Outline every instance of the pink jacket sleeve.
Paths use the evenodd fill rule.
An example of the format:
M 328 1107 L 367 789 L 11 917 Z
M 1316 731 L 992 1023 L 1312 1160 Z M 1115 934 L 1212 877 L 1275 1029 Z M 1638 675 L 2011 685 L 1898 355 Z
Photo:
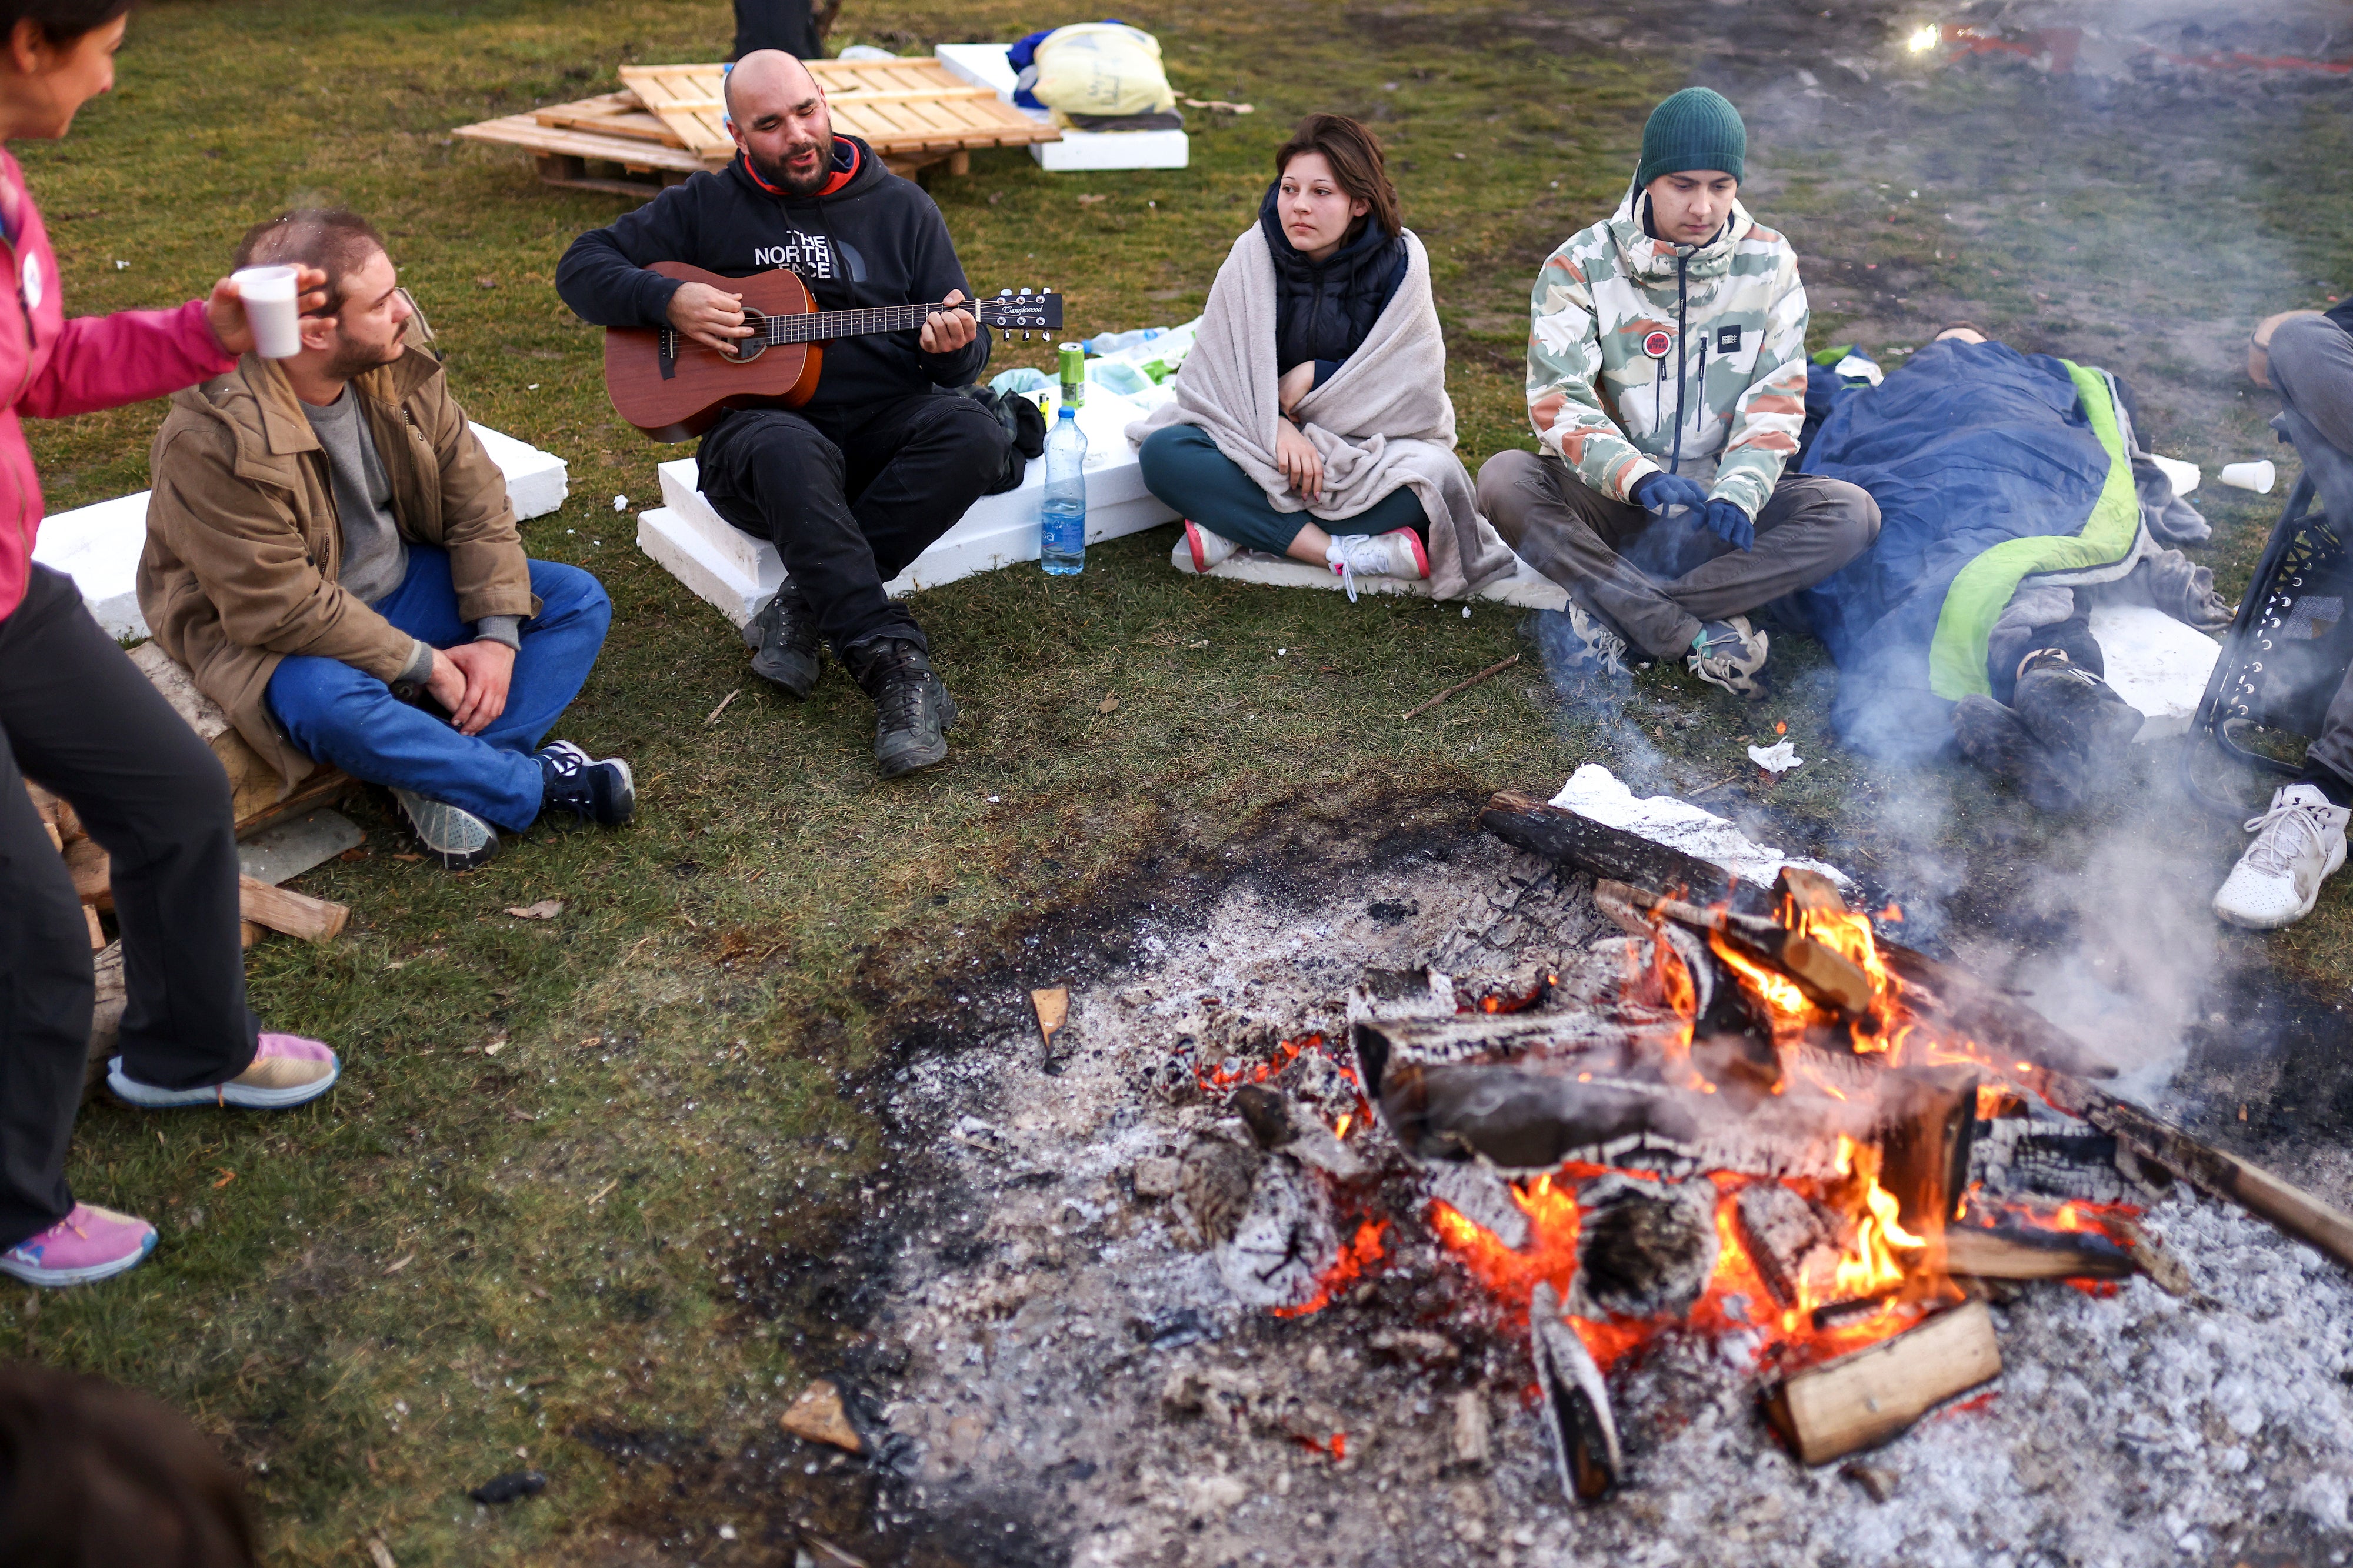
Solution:
M 43 367 L 27 386 L 17 405 L 20 413 L 37 417 L 63 417 L 166 395 L 234 368 L 237 359 L 220 346 L 206 317 L 204 301 L 199 299 L 171 310 L 119 312 L 109 316 L 68 318 Z

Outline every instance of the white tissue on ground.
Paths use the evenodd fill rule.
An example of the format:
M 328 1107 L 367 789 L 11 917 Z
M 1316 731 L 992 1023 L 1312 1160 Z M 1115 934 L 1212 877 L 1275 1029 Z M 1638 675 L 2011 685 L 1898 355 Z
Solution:
M 1715 864 L 1741 880 L 1770 884 L 1783 864 L 1818 872 L 1845 889 L 1854 885 L 1850 878 L 1837 868 L 1814 859 L 1788 856 L 1775 847 L 1757 844 L 1727 820 L 1672 796 L 1633 797 L 1629 787 L 1600 763 L 1579 766 L 1551 804 Z
M 1752 744 L 1747 749 L 1747 754 L 1760 768 L 1776 774 L 1801 766 L 1803 760 L 1796 755 L 1793 742 L 1784 740 L 1770 747 L 1762 747 Z

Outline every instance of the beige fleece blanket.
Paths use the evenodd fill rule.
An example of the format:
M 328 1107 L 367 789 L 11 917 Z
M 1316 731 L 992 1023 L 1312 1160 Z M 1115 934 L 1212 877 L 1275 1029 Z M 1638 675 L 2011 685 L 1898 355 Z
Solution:
M 1429 553 L 1433 594 L 1456 598 L 1512 570 L 1513 552 L 1477 510 L 1470 476 L 1457 455 L 1454 414 L 1445 388 L 1444 344 L 1431 294 L 1427 253 L 1419 238 L 1408 230 L 1409 273 L 1362 346 L 1296 406 L 1301 428 L 1324 461 L 1324 496 L 1312 506 L 1293 489 L 1275 464 L 1276 426 L 1281 417 L 1275 352 L 1275 276 L 1266 240 L 1255 222 L 1237 240 L 1212 286 L 1195 341 L 1174 383 L 1176 398 L 1125 430 L 1136 446 L 1156 429 L 1184 422 L 1205 429 L 1224 455 L 1263 489 L 1278 512 L 1307 511 L 1326 525 L 1345 522 L 1402 487 L 1413 490 L 1431 521 Z

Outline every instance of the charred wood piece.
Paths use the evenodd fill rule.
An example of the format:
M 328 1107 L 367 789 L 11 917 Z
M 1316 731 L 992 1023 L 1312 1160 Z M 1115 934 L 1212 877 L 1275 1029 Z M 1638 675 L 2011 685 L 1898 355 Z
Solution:
M 1784 1310 L 1796 1308 L 1802 1300 L 1820 1300 L 1834 1288 L 1838 1266 L 1852 1229 L 1841 1216 L 1777 1182 L 1759 1182 L 1741 1189 L 1734 1198 L 1734 1214 L 1742 1239 L 1778 1305 Z
M 2063 1279 L 2122 1279 L 2137 1271 L 2136 1262 L 2127 1249 L 2098 1232 L 2056 1231 L 2015 1225 L 1987 1228 L 1958 1226 L 1946 1232 L 1946 1268 L 1951 1275 L 2005 1280 Z
M 1357 1180 L 1366 1173 L 1368 1166 L 1299 1101 L 1286 1094 L 1256 1083 L 1236 1089 L 1229 1102 L 1240 1116 L 1254 1141 L 1263 1151 L 1281 1151 L 1342 1181 Z
M 1526 1246 L 1531 1232 L 1526 1214 L 1514 1198 L 1509 1182 L 1490 1163 L 1477 1160 L 1436 1163 L 1426 1168 L 1424 1189 L 1430 1198 L 1443 1203 L 1497 1238 L 1506 1247 L 1516 1251 Z
M 2002 1363 L 1989 1310 L 1982 1301 L 1971 1301 L 1934 1316 L 1904 1332 L 1862 1352 L 1788 1375 L 1767 1393 L 1767 1421 L 1808 1466 L 1820 1465 L 1892 1440 L 1937 1405 L 2000 1375 Z
M 2082 1121 L 2052 1118 L 2047 1111 L 2042 1119 L 2004 1118 L 1978 1123 L 1972 1142 L 1970 1178 L 1993 1194 L 2031 1194 L 2109 1204 L 2125 1202 L 2143 1194 L 2139 1184 L 2126 1176 L 2118 1164 L 2118 1141 Z
M 1773 967 L 1789 977 L 1814 1003 L 1849 1016 L 1867 1014 L 1875 999 L 1868 976 L 1861 967 L 1829 948 L 1771 920 L 1655 895 L 1624 883 L 1604 882 L 1597 885 L 1597 899 L 1604 896 L 1690 929 L 1710 931 L 1750 960 Z
M 1622 1453 L 1604 1381 L 1589 1352 L 1560 1314 L 1560 1304 L 1550 1284 L 1537 1284 L 1530 1304 L 1531 1349 L 1540 1394 L 1544 1424 L 1552 1439 L 1564 1498 L 1586 1504 L 1598 1501 L 1614 1489 L 1624 1473 Z
M 1969 1182 L 1978 1074 L 1968 1067 L 1938 1068 L 1901 1068 L 1885 1075 L 1878 1098 L 1883 1115 L 1881 1184 L 1897 1197 L 1901 1223 L 1915 1235 L 1932 1235 L 1955 1215 Z
M 1578 1269 L 1571 1298 L 1582 1316 L 1587 1306 L 1617 1317 L 1645 1320 L 1683 1316 L 1704 1293 L 1717 1261 L 1721 1245 L 1714 1223 L 1717 1190 L 1704 1178 L 1684 1184 L 1641 1182 L 1613 1174 L 1582 1184 L 1577 1194 L 1581 1214 L 1577 1240 Z
M 1340 1240 L 1321 1189 L 1296 1161 L 1281 1153 L 1267 1158 L 1229 1238 L 1214 1250 L 1219 1278 L 1238 1300 L 1253 1307 L 1290 1307 L 1308 1300 L 1339 1255 Z

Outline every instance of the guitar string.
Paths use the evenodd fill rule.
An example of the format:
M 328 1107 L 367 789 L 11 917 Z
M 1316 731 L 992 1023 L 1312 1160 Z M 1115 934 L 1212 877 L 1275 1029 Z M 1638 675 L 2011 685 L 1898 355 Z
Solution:
M 1030 296 L 1029 301 L 995 299 L 886 307 L 763 317 L 765 325 L 756 336 L 765 346 L 797 342 L 821 342 L 832 338 L 866 335 L 920 328 L 933 312 L 950 310 L 971 310 L 977 318 L 984 310 L 998 313 L 1000 321 L 982 323 L 1004 327 L 1003 315 L 1018 314 L 1021 304 L 1034 301 L 1041 305 L 1050 296 Z M 815 329 L 837 327 L 851 318 L 860 319 L 860 324 L 847 331 L 818 331 Z M 666 340 L 677 337 L 676 329 L 665 328 L 662 334 Z

